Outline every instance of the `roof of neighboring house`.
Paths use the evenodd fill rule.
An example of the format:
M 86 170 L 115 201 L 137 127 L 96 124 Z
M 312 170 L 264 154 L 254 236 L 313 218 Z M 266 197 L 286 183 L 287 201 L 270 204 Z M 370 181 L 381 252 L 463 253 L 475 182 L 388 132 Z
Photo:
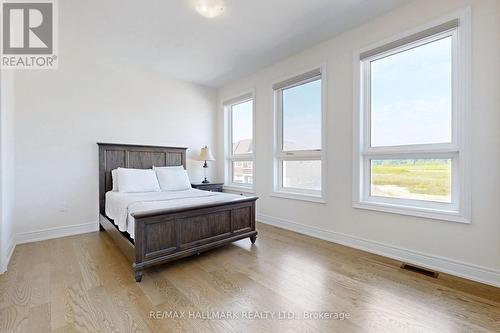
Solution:
M 244 139 L 237 142 L 233 143 L 233 154 L 242 154 L 251 153 L 253 150 L 253 140 L 251 139 Z M 287 140 L 286 145 L 290 150 L 300 150 L 305 149 L 303 146 Z
M 237 142 L 233 143 L 233 154 L 240 154 L 251 153 L 253 150 L 253 140 L 251 139 L 244 139 Z

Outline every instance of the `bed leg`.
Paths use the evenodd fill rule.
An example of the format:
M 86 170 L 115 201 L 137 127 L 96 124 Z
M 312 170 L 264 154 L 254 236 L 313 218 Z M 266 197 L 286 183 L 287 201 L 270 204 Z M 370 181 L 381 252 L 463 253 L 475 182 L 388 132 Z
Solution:
M 99 223 L 99 231 L 105 231 L 104 227 Z
M 141 270 L 137 271 L 134 272 L 135 277 L 135 281 L 137 282 L 141 282 L 143 275 L 143 271 Z
M 248 237 L 250 238 L 252 244 L 255 244 L 257 236 L 258 235 L 256 235 Z

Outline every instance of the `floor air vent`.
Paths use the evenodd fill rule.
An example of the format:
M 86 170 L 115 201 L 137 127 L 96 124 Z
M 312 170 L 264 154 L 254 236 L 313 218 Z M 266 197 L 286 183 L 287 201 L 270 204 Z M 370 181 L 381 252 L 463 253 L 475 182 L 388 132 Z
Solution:
M 419 267 L 409 264 L 403 263 L 401 266 L 401 268 L 406 270 L 414 272 L 428 276 L 435 278 L 437 278 L 439 274 L 440 273 L 431 270 Z

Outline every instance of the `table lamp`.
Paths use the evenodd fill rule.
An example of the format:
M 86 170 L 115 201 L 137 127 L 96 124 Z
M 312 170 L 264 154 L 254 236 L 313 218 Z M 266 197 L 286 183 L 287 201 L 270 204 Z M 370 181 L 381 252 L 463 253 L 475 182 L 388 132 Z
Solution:
M 202 183 L 209 183 L 209 181 L 207 179 L 207 170 L 208 166 L 207 161 L 215 161 L 215 159 L 212 154 L 208 147 L 209 146 L 202 147 L 199 155 L 199 160 L 204 161 L 204 166 L 203 164 L 204 172 L 204 181 L 203 179 Z

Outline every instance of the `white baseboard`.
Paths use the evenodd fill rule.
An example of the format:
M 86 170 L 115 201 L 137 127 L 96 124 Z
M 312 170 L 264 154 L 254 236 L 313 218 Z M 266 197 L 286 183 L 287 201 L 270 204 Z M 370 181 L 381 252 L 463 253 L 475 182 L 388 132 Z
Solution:
M 9 263 L 13 253 L 16 245 L 14 240 L 15 239 L 11 238 L 7 249 L 7 252 L 4 258 L 0 258 L 0 274 L 2 274 L 6 272 L 8 267 L 8 263 Z
M 257 214 L 257 220 L 260 222 L 314 237 L 383 256 L 407 263 L 409 263 L 434 270 L 467 279 L 498 287 L 500 287 L 500 270 L 476 265 L 433 255 L 419 252 L 398 247 L 331 231 L 328 231 L 313 227 L 304 225 L 283 219 L 277 218 L 262 214 Z
M 57 227 L 41 230 L 17 234 L 11 241 L 5 258 L 0 258 L 0 274 L 3 274 L 7 269 L 11 257 L 17 244 L 21 244 L 69 236 L 91 232 L 98 231 L 98 222 L 91 222 L 83 224 Z
M 83 224 L 67 226 L 56 227 L 42 230 L 35 231 L 22 233 L 17 234 L 15 238 L 16 244 L 21 244 L 57 238 L 98 231 L 98 222 L 91 222 Z

